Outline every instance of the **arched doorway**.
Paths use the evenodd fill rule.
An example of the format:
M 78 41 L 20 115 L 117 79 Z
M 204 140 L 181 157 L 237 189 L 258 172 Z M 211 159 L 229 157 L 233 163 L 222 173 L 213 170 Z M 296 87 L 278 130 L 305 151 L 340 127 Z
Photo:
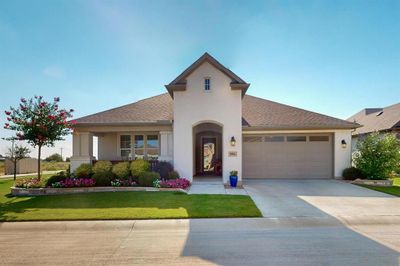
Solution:
M 216 123 L 208 122 L 198 124 L 193 127 L 193 152 L 194 150 L 193 158 L 194 160 L 193 165 L 194 169 L 193 170 L 194 176 L 222 176 L 222 127 Z

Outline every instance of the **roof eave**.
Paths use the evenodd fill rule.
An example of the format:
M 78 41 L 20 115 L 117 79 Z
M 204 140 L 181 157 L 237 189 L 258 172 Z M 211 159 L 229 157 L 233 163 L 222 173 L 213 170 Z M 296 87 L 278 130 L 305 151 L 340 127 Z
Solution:
M 242 129 L 244 131 L 255 131 L 253 130 L 259 131 L 263 130 L 267 131 L 278 130 L 331 130 L 329 129 L 336 130 L 347 129 L 349 130 L 357 128 L 355 125 L 351 125 L 347 126 L 346 125 L 340 126 L 333 126 L 327 125 L 325 126 L 301 126 L 297 127 L 289 126 L 243 126 Z
M 79 122 L 74 125 L 74 127 L 78 127 L 95 126 L 142 126 L 161 125 L 172 125 L 172 120 L 160 120 L 158 121 L 145 121 L 125 122 L 89 122 L 87 123 L 83 122 Z

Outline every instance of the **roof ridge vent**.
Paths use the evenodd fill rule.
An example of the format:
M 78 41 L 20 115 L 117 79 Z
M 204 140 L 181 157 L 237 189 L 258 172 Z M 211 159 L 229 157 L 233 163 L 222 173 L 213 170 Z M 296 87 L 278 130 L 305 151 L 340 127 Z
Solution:
M 369 115 L 377 112 L 382 112 L 383 110 L 383 108 L 366 108 L 365 111 L 365 115 Z

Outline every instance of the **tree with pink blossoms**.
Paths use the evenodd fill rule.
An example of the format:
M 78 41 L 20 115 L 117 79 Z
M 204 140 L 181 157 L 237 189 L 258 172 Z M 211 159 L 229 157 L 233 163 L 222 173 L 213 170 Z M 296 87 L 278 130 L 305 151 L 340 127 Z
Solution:
M 16 139 L 26 141 L 31 145 L 38 148 L 38 179 L 40 179 L 40 166 L 41 150 L 43 146 L 54 146 L 55 142 L 58 141 L 63 140 L 63 137 L 69 134 L 73 128 L 74 121 L 68 121 L 72 116 L 73 109 L 68 110 L 59 108 L 60 97 L 55 97 L 52 102 L 48 102 L 44 101 L 42 96 L 36 96 L 28 100 L 22 97 L 18 107 L 10 107 L 10 111 L 5 111 L 8 120 L 5 124 L 3 128 L 12 130 L 16 132 Z

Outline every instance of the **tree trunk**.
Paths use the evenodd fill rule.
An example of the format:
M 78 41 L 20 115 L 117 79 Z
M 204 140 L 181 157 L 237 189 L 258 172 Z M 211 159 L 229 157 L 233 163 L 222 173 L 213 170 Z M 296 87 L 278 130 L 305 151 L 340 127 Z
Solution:
M 14 162 L 14 183 L 16 180 L 16 175 L 17 165 L 17 161 L 14 157 L 13 164 Z
M 41 159 L 40 161 L 41 155 L 41 145 L 39 145 L 38 148 L 38 180 L 40 180 L 41 176 Z

